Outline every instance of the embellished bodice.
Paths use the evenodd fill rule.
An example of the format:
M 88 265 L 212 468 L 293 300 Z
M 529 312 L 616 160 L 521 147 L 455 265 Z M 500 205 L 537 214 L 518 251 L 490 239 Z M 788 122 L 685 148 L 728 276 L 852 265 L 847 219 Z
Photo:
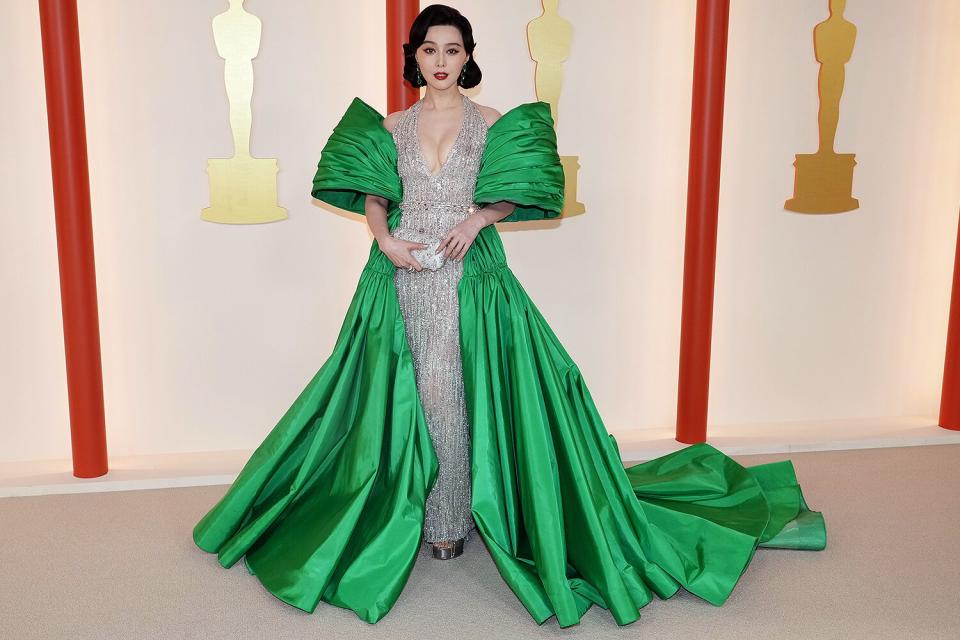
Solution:
M 397 152 L 397 169 L 403 185 L 403 196 L 400 206 L 402 213 L 400 225 L 441 236 L 468 216 L 466 209 L 472 202 L 480 162 L 486 143 L 487 125 L 476 104 L 462 93 L 464 114 L 461 126 L 444 162 L 436 173 L 432 175 L 424 157 L 417 132 L 418 116 L 423 103 L 422 98 L 403 112 L 392 133 Z

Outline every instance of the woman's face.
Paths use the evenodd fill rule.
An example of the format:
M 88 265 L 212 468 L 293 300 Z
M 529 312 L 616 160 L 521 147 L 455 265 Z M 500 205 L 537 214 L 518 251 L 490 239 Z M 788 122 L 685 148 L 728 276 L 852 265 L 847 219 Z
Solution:
M 445 89 L 456 83 L 463 67 L 468 59 L 463 43 L 462 35 L 456 27 L 447 25 L 438 25 L 429 27 L 424 41 L 417 50 L 415 56 L 422 75 L 427 84 L 434 89 Z

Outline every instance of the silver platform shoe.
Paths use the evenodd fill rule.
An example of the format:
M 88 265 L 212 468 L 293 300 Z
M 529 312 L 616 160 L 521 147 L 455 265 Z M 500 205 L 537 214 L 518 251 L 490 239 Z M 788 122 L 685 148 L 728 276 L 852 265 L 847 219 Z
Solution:
M 454 558 L 462 554 L 463 548 L 464 538 L 461 538 L 454 541 L 446 541 L 443 543 L 431 543 L 434 558 L 444 560 Z

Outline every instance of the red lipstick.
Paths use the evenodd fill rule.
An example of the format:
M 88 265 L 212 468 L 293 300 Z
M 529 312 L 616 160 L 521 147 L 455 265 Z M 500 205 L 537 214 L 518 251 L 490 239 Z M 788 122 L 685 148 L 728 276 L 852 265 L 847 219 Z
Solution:
M 438 80 L 442 80 L 446 78 L 448 74 L 444 72 L 438 72 L 434 74 L 434 77 L 438 79 Z

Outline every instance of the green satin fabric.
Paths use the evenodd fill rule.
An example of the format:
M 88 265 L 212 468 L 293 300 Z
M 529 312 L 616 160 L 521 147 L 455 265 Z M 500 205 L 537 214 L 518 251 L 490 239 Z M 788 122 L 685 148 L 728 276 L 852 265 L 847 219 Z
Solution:
M 478 531 L 504 580 L 538 624 L 555 615 L 561 628 L 576 624 L 592 603 L 608 609 L 618 624 L 634 622 L 653 594 L 666 599 L 682 587 L 714 605 L 724 603 L 759 546 L 814 550 L 826 547 L 823 515 L 808 509 L 789 460 L 745 468 L 705 442 L 624 469 L 614 438 L 606 430 L 579 370 L 508 266 L 498 231 L 492 224 L 481 231 L 466 255 L 458 289 L 464 382 L 472 436 L 472 510 Z M 390 610 L 403 589 L 421 546 L 425 499 L 437 475 L 437 459 L 427 430 L 393 281 L 395 268 L 374 243 L 330 357 L 255 452 L 227 493 L 194 528 L 194 541 L 227 568 L 244 557 L 247 568 L 279 599 L 310 612 L 322 601 L 351 610 L 373 624 Z M 513 221 L 558 216 L 563 203 L 563 176 L 547 104 L 525 103 L 505 113 L 490 129 L 473 200 L 483 203 L 508 200 L 518 205 Z M 398 223 L 402 186 L 396 172 L 396 150 L 378 112 L 356 97 L 323 148 L 312 190 L 314 197 L 361 214 L 366 192 L 389 199 L 389 227 Z

